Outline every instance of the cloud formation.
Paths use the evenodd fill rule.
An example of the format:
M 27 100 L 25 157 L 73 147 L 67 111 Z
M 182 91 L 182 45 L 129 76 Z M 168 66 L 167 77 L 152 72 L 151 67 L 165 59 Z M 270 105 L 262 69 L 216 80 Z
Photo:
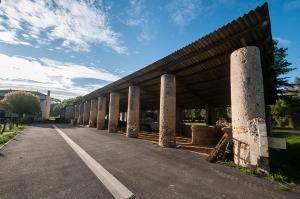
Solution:
M 274 37 L 274 39 L 278 41 L 280 45 L 287 46 L 288 46 L 292 43 L 291 42 L 290 40 L 278 37 Z
M 96 0 L 42 0 L 44 1 L 36 0 L 29 1 L 27 0 L 15 0 L 13 1 L 3 1 L 0 7 L 0 42 L 11 44 L 17 44 L 28 45 L 31 43 L 35 42 L 39 44 L 46 45 L 53 41 L 57 41 L 59 44 L 58 48 L 65 48 L 76 51 L 89 51 L 92 44 L 101 44 L 108 47 L 121 54 L 125 53 L 126 49 L 120 40 L 120 34 L 112 30 L 112 27 L 109 25 L 107 15 L 100 6 L 94 6 L 102 3 Z
M 284 8 L 288 10 L 299 9 L 300 7 L 300 0 L 296 0 L 288 2 L 284 5 Z
M 37 59 L 29 57 L 13 56 L 9 56 L 5 54 L 0 54 L 0 68 L 6 70 L 1 70 L 0 77 L 0 89 L 14 89 L 37 90 L 43 91 L 50 90 L 57 97 L 63 99 L 87 94 L 87 93 L 104 86 L 100 84 L 83 84 L 79 85 L 75 84 L 75 79 L 86 78 L 90 78 L 101 81 L 110 82 L 119 79 L 119 77 L 107 71 L 72 63 L 67 63 L 45 58 Z
M 198 16 L 198 14 L 202 8 L 202 1 L 200 0 L 172 0 L 167 6 L 167 10 L 169 11 L 170 15 L 171 18 L 174 23 L 181 26 L 185 26 L 187 25 L 194 19 Z
M 150 18 L 151 13 L 146 9 L 146 5 L 144 0 L 130 0 L 129 3 L 129 7 L 127 11 L 128 18 L 125 20 L 125 24 L 132 27 L 140 27 L 141 31 L 137 38 L 138 41 L 142 42 L 151 40 L 155 34 L 153 30 L 152 23 L 153 23 L 151 17 Z

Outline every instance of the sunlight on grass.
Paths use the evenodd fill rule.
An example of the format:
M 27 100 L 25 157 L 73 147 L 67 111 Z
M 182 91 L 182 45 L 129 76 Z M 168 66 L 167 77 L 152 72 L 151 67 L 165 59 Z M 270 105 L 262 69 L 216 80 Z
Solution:
M 233 167 L 231 168 L 236 168 L 246 175 L 255 176 L 257 176 L 257 173 L 251 169 L 249 168 L 240 166 L 236 164 L 232 161 L 227 161 L 229 162 L 226 162 L 228 166 Z
M 5 132 L 2 134 L 0 134 L 0 145 L 1 145 L 7 142 L 22 131 L 25 127 L 24 125 L 20 125 L 17 127 L 15 126 L 14 128 L 7 132 Z
M 184 122 L 185 125 L 197 125 L 204 126 L 207 124 L 204 122 Z
M 269 176 L 269 178 L 276 181 L 283 182 L 294 183 L 300 185 L 300 134 L 295 133 L 291 133 L 285 132 L 289 130 L 279 129 L 274 129 L 273 132 L 273 136 L 278 137 L 285 137 L 287 142 L 287 150 L 282 150 L 270 149 L 270 162 L 271 172 Z

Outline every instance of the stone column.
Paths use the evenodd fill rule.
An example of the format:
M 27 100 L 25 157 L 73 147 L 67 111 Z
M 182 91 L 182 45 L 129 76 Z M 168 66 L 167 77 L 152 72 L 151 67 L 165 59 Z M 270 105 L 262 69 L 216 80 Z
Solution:
M 90 109 L 90 105 L 91 105 L 90 101 L 86 101 L 84 104 L 83 111 L 84 112 L 83 115 L 83 125 L 88 125 L 89 123 Z
M 265 123 L 265 106 L 264 95 L 263 80 L 259 48 L 252 46 L 242 48 L 238 49 L 231 54 L 231 64 L 230 68 L 231 78 L 231 93 L 232 115 L 232 126 L 234 142 L 234 160 L 236 164 L 244 166 L 258 166 L 251 163 L 255 158 L 258 163 L 260 158 L 265 159 L 269 157 L 259 157 L 256 152 L 251 149 L 261 146 L 259 142 L 267 143 L 266 136 L 260 136 L 267 133 L 260 130 L 253 130 L 251 123 L 253 123 L 253 119 L 259 119 L 261 127 L 263 120 Z M 252 133 L 256 131 L 258 139 L 251 139 L 255 135 Z M 267 156 L 265 152 L 263 156 Z M 252 141 L 256 140 L 256 142 Z
M 184 112 L 182 108 L 177 107 L 176 112 L 176 131 L 177 135 L 183 135 L 182 128 L 183 130 L 183 122 L 184 116 Z
M 97 123 L 97 129 L 99 130 L 101 130 L 105 129 L 105 124 L 106 108 L 106 97 L 102 96 L 98 97 L 98 106 Z
M 74 120 L 75 118 L 74 124 L 78 124 L 79 116 L 79 105 L 75 105 L 74 108 L 75 106 L 75 113 Z
M 216 114 L 215 107 L 211 105 L 206 105 L 206 121 L 207 125 L 216 125 L 217 118 L 216 120 Z
M 98 100 L 96 99 L 92 99 L 91 102 L 89 121 L 89 127 L 96 128 L 97 124 L 97 120 L 98 104 Z
M 160 116 L 159 121 L 160 119 L 159 126 L 159 144 L 160 146 L 169 147 L 176 147 L 176 79 L 174 75 L 170 74 L 165 74 L 161 76 L 161 80 L 160 101 Z
M 126 122 L 125 116 L 125 112 L 121 112 L 121 120 L 122 122 Z
M 78 124 L 81 125 L 83 124 L 83 103 L 80 103 L 79 106 L 79 111 Z
M 131 86 L 129 87 L 128 98 L 127 123 L 126 136 L 128 137 L 137 138 L 140 128 L 140 88 L 136 86 Z
M 120 97 L 119 93 L 113 92 L 111 93 L 110 94 L 109 112 L 108 127 L 108 133 L 116 133 L 118 129 L 119 113 L 119 107 Z

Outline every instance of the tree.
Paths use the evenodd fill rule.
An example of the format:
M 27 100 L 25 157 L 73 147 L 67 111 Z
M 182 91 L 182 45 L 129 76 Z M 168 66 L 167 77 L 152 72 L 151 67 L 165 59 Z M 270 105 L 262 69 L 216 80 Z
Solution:
M 288 81 L 288 77 L 284 76 L 287 74 L 291 71 L 295 69 L 291 67 L 291 63 L 287 61 L 286 56 L 288 55 L 287 52 L 288 49 L 286 48 L 278 47 L 278 42 L 277 40 L 273 40 L 273 45 L 274 59 L 274 63 L 273 68 L 275 72 L 276 78 L 275 86 L 277 91 L 277 94 L 282 95 L 284 91 L 286 88 L 287 87 L 291 85 Z
M 15 92 L 10 92 L 5 94 L 3 101 L 2 99 L 2 104 L 9 110 L 14 113 L 18 114 L 20 118 L 25 114 L 30 115 L 36 114 L 41 112 L 40 103 L 39 97 L 29 92 L 23 91 L 13 91 Z
M 62 104 L 60 103 L 52 103 L 50 107 L 50 116 L 52 117 L 56 117 L 60 115 L 62 107 Z
M 77 96 L 79 97 L 66 99 L 59 103 L 55 103 L 51 104 L 50 111 L 50 116 L 56 117 L 60 115 L 62 110 L 65 106 L 77 104 L 81 102 L 82 100 L 82 96 Z
M 291 63 L 287 61 L 286 57 L 287 55 L 287 48 L 278 47 L 278 41 L 274 40 L 273 42 L 274 62 L 273 68 L 275 72 L 276 78 L 275 86 L 279 98 L 274 106 L 272 106 L 272 117 L 275 124 L 282 127 L 285 126 L 290 126 L 295 127 L 299 125 L 297 121 L 299 118 L 299 111 L 300 107 L 299 102 L 299 78 L 296 78 L 294 84 L 289 83 L 287 75 L 290 71 L 296 69 L 291 67 Z
M 273 108 L 271 109 L 272 115 L 272 117 L 274 122 L 276 126 L 285 127 L 290 125 L 290 120 L 291 116 L 290 109 L 287 103 L 286 104 L 286 100 L 280 99 L 278 100 L 277 100 L 275 105 L 271 107 Z
M 287 103 L 289 107 L 290 111 L 291 125 L 295 128 L 300 128 L 300 78 L 298 77 L 296 77 L 293 83 L 287 90 L 286 95 L 285 93 L 286 98 L 285 100 Z
M 300 100 L 300 77 L 296 77 L 294 80 L 294 81 L 286 90 L 285 96 L 289 97 L 293 99 L 298 100 L 296 99 Z

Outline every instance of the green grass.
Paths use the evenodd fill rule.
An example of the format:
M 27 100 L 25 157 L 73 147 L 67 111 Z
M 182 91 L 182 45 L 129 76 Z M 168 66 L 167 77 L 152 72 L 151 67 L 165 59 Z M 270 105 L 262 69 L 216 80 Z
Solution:
M 289 187 L 284 185 L 287 183 L 300 185 L 300 134 L 292 133 L 288 133 L 281 129 L 274 129 L 273 132 L 273 136 L 278 137 L 282 137 L 286 138 L 287 144 L 287 150 L 280 150 L 270 149 L 270 172 L 267 177 L 270 180 L 279 182 L 280 187 L 278 188 L 285 190 L 289 190 Z M 232 161 L 227 162 L 228 166 L 238 169 L 243 173 L 247 175 L 254 176 L 260 176 L 256 172 L 249 168 L 242 167 L 237 165 Z
M 184 122 L 185 125 L 197 125 L 204 126 L 207 124 L 204 122 Z
M 12 130 L 5 132 L 2 134 L 0 134 L 0 145 L 1 145 L 7 142 L 11 139 L 16 135 L 20 133 L 24 128 L 24 126 L 22 125 L 17 126 L 19 127 L 14 127 Z
M 271 172 L 269 176 L 270 179 L 282 182 L 294 183 L 300 185 L 300 134 L 292 133 L 288 133 L 285 131 L 281 129 L 275 129 L 272 134 L 276 137 L 285 137 L 287 142 L 287 150 L 280 150 L 270 149 L 270 162 Z
M 229 162 L 226 162 L 228 166 L 233 167 L 231 168 L 235 168 L 239 170 L 246 175 L 254 176 L 258 176 L 258 174 L 253 170 L 249 168 L 240 166 L 236 164 L 232 161 L 227 161 Z

